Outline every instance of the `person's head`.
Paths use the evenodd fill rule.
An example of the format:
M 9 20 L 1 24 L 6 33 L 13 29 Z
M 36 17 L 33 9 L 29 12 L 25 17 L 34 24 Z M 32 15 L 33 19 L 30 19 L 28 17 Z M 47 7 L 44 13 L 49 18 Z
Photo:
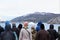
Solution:
M 32 26 L 31 29 L 35 30 L 34 26 L 33 28 Z
M 50 24 L 50 29 L 54 29 L 54 25 L 52 24 Z
M 38 22 L 37 26 L 39 26 L 43 23 L 41 22 L 42 21 Z
M 11 28 L 10 21 L 6 21 L 5 24 L 5 30 L 7 31 L 11 30 Z
M 22 28 L 22 24 L 19 24 L 18 27 L 18 29 L 21 29 Z
M 12 28 L 16 28 L 16 24 L 12 24 Z
M 5 30 L 7 31 L 11 30 L 11 25 L 9 24 L 7 25 L 5 25 Z
M 24 22 L 24 28 L 27 28 L 28 26 L 28 22 L 26 22 L 28 21 Z
M 10 21 L 6 21 L 5 24 L 6 25 L 10 24 Z
M 29 21 L 28 28 L 31 29 L 34 27 L 35 29 L 35 23 L 31 22 L 30 23 Z
M 44 24 L 41 24 L 40 27 L 41 29 L 45 29 Z

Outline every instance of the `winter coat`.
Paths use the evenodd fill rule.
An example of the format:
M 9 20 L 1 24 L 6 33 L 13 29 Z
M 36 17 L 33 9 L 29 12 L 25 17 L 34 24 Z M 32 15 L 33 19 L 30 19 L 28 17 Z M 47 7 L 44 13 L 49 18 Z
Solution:
M 49 32 L 50 36 L 50 40 L 56 40 L 57 39 L 59 35 L 56 31 L 57 30 L 52 29 L 48 29 L 50 30 L 46 30 Z
M 36 29 L 37 33 L 40 29 L 40 26 L 42 23 L 43 22 L 38 22 Z
M 35 40 L 36 34 L 37 33 L 35 29 L 33 29 L 35 28 L 31 29 L 32 36 L 32 40 Z
M 22 28 L 20 33 L 19 40 L 32 40 L 32 35 L 30 30 L 28 29 L 26 29 Z M 28 30 L 28 31 L 27 32 L 27 30 Z
M 1 33 L 1 40 L 15 40 L 15 34 L 14 36 L 13 32 L 10 31 L 6 32 L 7 31 Z
M 48 32 L 44 30 L 40 30 L 38 33 L 37 31 L 36 38 L 35 40 L 50 40 L 50 37 Z
M 1 32 L 5 31 L 4 30 L 0 25 L 0 35 L 1 33 Z
M 0 38 L 1 36 L 0 40 L 16 40 L 15 37 L 14 33 L 11 31 L 11 25 L 7 23 L 5 25 L 5 31 L 1 33 L 1 34 Z

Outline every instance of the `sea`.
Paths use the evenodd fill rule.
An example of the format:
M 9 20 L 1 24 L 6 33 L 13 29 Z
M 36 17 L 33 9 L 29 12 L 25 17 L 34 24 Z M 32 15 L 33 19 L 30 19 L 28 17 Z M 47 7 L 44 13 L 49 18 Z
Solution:
M 54 28 L 58 33 L 58 28 L 60 25 L 60 24 L 54 24 Z M 51 24 L 43 23 L 45 27 L 45 30 L 49 29 L 49 25 Z M 1 25 L 4 29 L 5 27 L 5 23 L 0 23 L 0 27 Z M 17 28 L 20 23 L 18 22 L 17 22 L 15 23 L 16 25 Z M 12 23 L 10 23 L 11 25 L 11 29 L 12 27 Z M 37 24 L 38 23 L 35 23 L 35 27 Z M 21 24 L 23 24 L 22 22 Z

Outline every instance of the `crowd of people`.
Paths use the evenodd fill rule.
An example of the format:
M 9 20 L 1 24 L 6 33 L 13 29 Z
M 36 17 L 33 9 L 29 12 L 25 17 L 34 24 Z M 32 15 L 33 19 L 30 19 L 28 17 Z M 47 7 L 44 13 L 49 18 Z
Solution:
M 59 35 L 58 32 L 54 29 L 54 25 L 52 24 L 51 24 L 49 29 L 47 30 L 45 30 L 45 27 L 43 23 L 42 22 L 38 22 L 36 29 L 34 26 L 36 25 L 32 24 L 31 23 L 31 28 L 29 30 L 28 25 L 29 27 L 28 23 L 29 24 L 28 22 L 24 22 L 22 26 L 22 24 L 17 25 L 19 26 L 17 28 L 15 23 L 12 24 L 12 28 L 11 29 L 11 24 L 8 22 L 5 23 L 5 28 L 2 28 L 0 25 L 0 40 L 55 40 L 60 37 L 60 33 Z

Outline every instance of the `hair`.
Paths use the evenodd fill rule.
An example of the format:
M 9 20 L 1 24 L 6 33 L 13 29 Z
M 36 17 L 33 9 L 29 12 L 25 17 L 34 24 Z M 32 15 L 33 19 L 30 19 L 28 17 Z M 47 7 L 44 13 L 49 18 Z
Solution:
M 41 23 L 40 28 L 43 29 L 45 28 L 43 23 L 42 25 Z
M 20 30 L 22 28 L 22 24 L 19 24 L 18 27 Z
M 50 29 L 54 29 L 54 25 L 52 24 L 50 24 Z

